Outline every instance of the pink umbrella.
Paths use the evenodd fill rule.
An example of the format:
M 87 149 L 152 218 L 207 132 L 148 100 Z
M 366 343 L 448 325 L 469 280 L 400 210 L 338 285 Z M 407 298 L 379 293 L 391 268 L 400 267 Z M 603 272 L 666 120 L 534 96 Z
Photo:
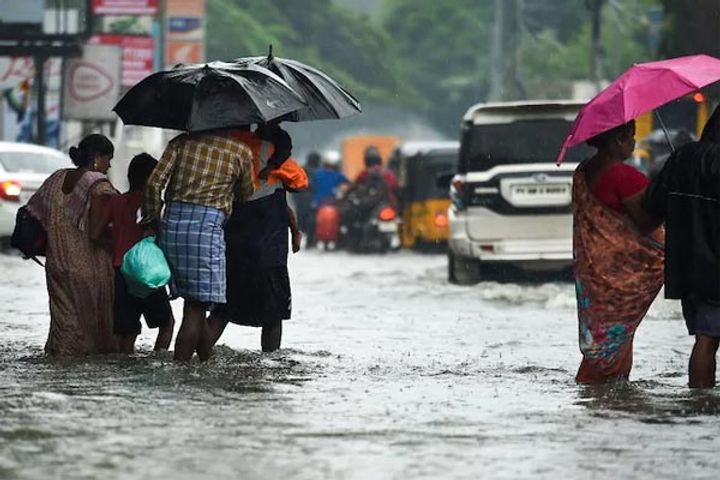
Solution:
M 556 161 L 558 165 L 562 162 L 568 148 L 579 144 L 603 132 L 628 122 L 647 112 L 720 80 L 720 59 L 705 55 L 693 55 L 661 61 L 635 64 L 585 105 L 578 114 L 563 144 Z

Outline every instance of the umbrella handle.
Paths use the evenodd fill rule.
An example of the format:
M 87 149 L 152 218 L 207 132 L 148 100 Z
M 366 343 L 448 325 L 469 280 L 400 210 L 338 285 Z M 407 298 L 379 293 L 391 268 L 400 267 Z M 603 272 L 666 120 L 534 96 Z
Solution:
M 655 109 L 654 112 L 655 116 L 659 123 L 664 133 L 667 142 L 670 147 L 672 152 L 675 152 L 675 148 L 670 138 L 669 133 L 657 109 Z

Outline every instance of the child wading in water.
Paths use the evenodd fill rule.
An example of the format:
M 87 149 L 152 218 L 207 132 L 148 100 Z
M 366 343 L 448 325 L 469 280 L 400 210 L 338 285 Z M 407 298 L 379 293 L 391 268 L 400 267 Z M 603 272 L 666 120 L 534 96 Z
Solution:
M 115 335 L 120 338 L 120 352 L 129 354 L 134 352 L 135 341 L 141 330 L 140 317 L 143 315 L 149 328 L 159 328 L 154 350 L 168 350 L 173 332 L 174 320 L 168 296 L 165 288 L 160 289 L 144 299 L 132 296 L 129 292 L 124 278 L 120 270 L 125 253 L 142 238 L 142 229 L 139 223 L 141 206 L 144 198 L 144 190 L 148 179 L 157 164 L 157 160 L 145 152 L 132 158 L 128 171 L 129 191 L 121 195 L 115 195 L 109 202 L 107 213 L 107 223 L 112 233 L 113 257 L 113 266 L 115 270 L 115 296 L 113 310 Z

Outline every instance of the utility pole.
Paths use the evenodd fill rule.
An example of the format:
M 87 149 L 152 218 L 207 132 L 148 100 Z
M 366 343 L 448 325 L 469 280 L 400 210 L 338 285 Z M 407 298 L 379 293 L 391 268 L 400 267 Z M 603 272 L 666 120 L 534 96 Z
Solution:
M 601 73 L 601 62 L 603 54 L 601 30 L 602 22 L 602 14 L 603 6 L 606 0 L 589 0 L 592 19 L 592 28 L 590 52 L 590 78 L 599 91 L 602 71 Z
M 523 49 L 525 33 L 525 24 L 524 20 L 525 10 L 525 0 L 515 0 L 515 12 L 513 41 L 514 54 L 513 71 L 514 95 L 514 99 L 527 99 L 527 91 L 525 85 L 525 80 L 523 64 Z
M 490 101 L 499 101 L 503 99 L 504 62 L 503 56 L 504 50 L 504 31 L 505 17 L 504 13 L 505 5 L 505 0 L 495 0 L 495 20 L 491 48 L 491 64 L 490 91 L 488 96 Z

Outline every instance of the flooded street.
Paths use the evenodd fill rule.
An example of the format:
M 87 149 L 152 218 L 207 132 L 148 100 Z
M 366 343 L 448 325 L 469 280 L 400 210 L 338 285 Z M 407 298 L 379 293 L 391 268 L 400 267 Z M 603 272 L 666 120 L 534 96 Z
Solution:
M 579 362 L 573 287 L 569 284 L 452 286 L 446 282 L 445 256 L 404 253 L 377 257 L 307 252 L 290 259 L 294 293 L 294 319 L 285 324 L 284 349 L 271 355 L 259 353 L 259 330 L 229 326 L 215 358 L 206 364 L 177 365 L 168 354 L 151 354 L 152 333 L 144 331 L 137 356 L 50 361 L 41 354 L 49 323 L 43 271 L 32 263 L 8 256 L 0 257 L 0 295 L 6 310 L 0 322 L 0 479 L 227 478 L 362 479 L 385 478 L 710 478 L 720 469 L 715 437 L 720 433 L 720 393 L 688 391 L 686 365 L 691 343 L 675 303 L 658 301 L 639 330 L 635 346 L 635 364 L 631 383 L 600 388 L 579 387 L 572 381 Z

